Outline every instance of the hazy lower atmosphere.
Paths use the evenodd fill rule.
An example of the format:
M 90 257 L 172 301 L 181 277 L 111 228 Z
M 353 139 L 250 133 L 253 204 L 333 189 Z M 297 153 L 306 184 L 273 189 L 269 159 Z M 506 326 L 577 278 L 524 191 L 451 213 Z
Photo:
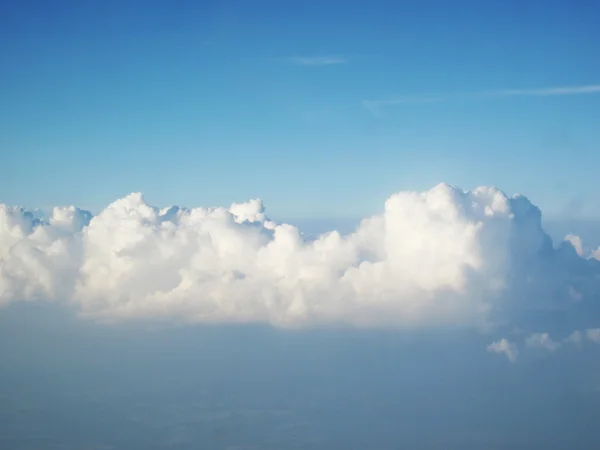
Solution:
M 1 446 L 8 449 L 197 449 L 201 448 L 230 449 L 363 449 L 427 448 L 436 449 L 592 449 L 600 445 L 597 419 L 600 414 L 600 346 L 527 356 L 513 365 L 484 351 L 488 342 L 480 336 L 447 331 L 410 335 L 398 332 L 332 330 L 282 331 L 263 326 L 213 326 L 155 329 L 140 327 L 105 327 L 75 322 L 72 317 L 41 307 L 21 304 L 1 314 Z

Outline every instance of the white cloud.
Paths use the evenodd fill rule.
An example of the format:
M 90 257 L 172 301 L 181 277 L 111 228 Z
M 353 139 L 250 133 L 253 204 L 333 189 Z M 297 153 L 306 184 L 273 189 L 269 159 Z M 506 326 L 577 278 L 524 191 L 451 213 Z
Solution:
M 69 298 L 82 261 L 81 229 L 89 222 L 90 214 L 73 207 L 55 208 L 48 222 L 44 223 L 35 218 L 33 214 L 20 208 L 12 208 L 0 203 L 0 305 L 15 300 L 24 300 Z
M 501 89 L 492 91 L 427 94 L 400 95 L 382 99 L 372 100 L 364 100 L 362 103 L 371 113 L 377 116 L 382 115 L 382 108 L 389 106 L 408 104 L 416 104 L 435 103 L 447 101 L 468 100 L 522 96 L 529 97 L 563 96 L 572 95 L 587 95 L 600 93 L 600 85 L 585 85 L 581 86 L 572 86 L 529 89 Z
M 503 354 L 507 357 L 510 362 L 515 362 L 518 356 L 518 351 L 517 346 L 513 343 L 504 338 L 494 342 L 487 347 L 488 351 L 499 354 Z
M 573 247 L 576 251 L 576 253 L 580 256 L 584 256 L 584 253 L 582 241 L 580 237 L 572 234 L 569 234 L 564 237 L 565 241 L 570 242 Z
M 425 192 L 399 192 L 388 199 L 383 213 L 364 220 L 355 232 L 345 236 L 333 231 L 312 240 L 304 240 L 299 230 L 291 225 L 274 223 L 267 218 L 259 199 L 225 208 L 158 208 L 148 205 L 139 193 L 117 200 L 93 218 L 75 207 L 55 209 L 49 222 L 39 222 L 23 209 L 0 206 L 0 303 L 33 299 L 42 299 L 66 302 L 84 314 L 109 319 L 166 317 L 195 322 L 266 322 L 281 326 L 300 326 L 321 323 L 343 323 L 361 326 L 430 326 L 444 324 L 463 326 L 486 326 L 520 308 L 542 307 L 551 301 L 570 305 L 570 289 L 575 276 L 582 292 L 595 292 L 585 283 L 597 283 L 597 265 L 574 254 L 555 249 L 542 229 L 540 211 L 521 195 L 509 197 L 495 188 L 482 187 L 468 192 L 443 184 Z M 584 279 L 577 263 L 586 265 Z
M 345 64 L 348 62 L 347 58 L 340 56 L 334 56 L 330 55 L 328 56 L 298 56 L 287 58 L 287 61 L 293 64 L 305 66 L 321 66 L 332 65 Z
M 580 346 L 585 336 L 589 341 L 600 344 L 600 328 L 591 328 L 582 331 L 576 330 L 563 341 L 566 342 Z
M 552 340 L 548 333 L 536 333 L 526 338 L 525 342 L 527 347 L 534 348 L 543 349 L 551 352 L 557 350 L 560 346 L 560 344 Z
M 581 332 L 576 330 L 566 338 L 565 338 L 564 342 L 572 344 L 579 346 L 581 345 L 582 339 L 583 337 Z
M 600 328 L 597 328 L 593 329 L 589 329 L 585 330 L 585 334 L 588 339 L 589 340 L 595 343 L 596 343 L 600 344 Z
M 557 342 L 552 339 L 548 333 L 535 333 L 526 338 L 524 342 L 525 346 L 530 349 L 539 349 L 551 352 L 558 350 L 563 344 L 571 344 L 580 347 L 585 337 L 592 342 L 600 344 L 600 328 L 594 328 L 581 331 L 577 330 L 573 332 L 561 342 Z M 501 339 L 488 346 L 488 351 L 502 354 L 506 354 L 509 359 L 514 362 L 518 354 L 516 344 L 511 343 L 505 339 Z

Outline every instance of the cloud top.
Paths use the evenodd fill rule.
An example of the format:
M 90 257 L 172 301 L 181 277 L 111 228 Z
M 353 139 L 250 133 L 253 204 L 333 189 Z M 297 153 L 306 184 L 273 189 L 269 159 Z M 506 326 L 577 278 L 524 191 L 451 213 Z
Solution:
M 427 192 L 400 192 L 387 199 L 383 213 L 363 220 L 355 232 L 343 236 L 334 230 L 309 241 L 295 226 L 271 222 L 260 199 L 224 208 L 159 208 L 148 204 L 138 192 L 112 203 L 95 217 L 75 207 L 55 208 L 47 222 L 22 209 L 0 205 L 0 304 L 26 300 L 45 300 L 66 303 L 88 316 L 116 320 L 143 318 L 169 318 L 192 322 L 267 322 L 281 327 L 336 323 L 364 326 L 418 327 L 440 325 L 481 327 L 491 325 L 516 308 L 531 307 L 538 298 L 542 305 L 570 304 L 575 279 L 581 296 L 593 291 L 598 262 L 578 255 L 570 242 L 555 250 L 541 226 L 541 212 L 522 195 L 508 196 L 496 188 L 482 187 L 469 192 L 442 183 Z

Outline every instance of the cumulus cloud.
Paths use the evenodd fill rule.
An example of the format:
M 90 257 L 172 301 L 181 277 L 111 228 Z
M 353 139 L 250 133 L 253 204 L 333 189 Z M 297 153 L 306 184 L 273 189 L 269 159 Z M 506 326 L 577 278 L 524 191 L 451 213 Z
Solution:
M 87 226 L 91 218 L 90 214 L 75 207 L 55 208 L 47 222 L 40 221 L 32 213 L 21 208 L 15 208 L 0 204 L 0 305 L 16 300 L 44 300 L 70 298 L 83 259 L 82 248 L 82 229 Z
M 503 354 L 507 357 L 510 362 L 515 362 L 518 356 L 518 351 L 517 346 L 513 343 L 504 338 L 494 342 L 487 347 L 488 351 L 494 353 Z
M 552 340 L 548 333 L 535 333 L 528 337 L 525 342 L 527 347 L 534 348 L 543 349 L 549 351 L 554 351 L 560 347 L 560 344 Z
M 27 300 L 47 300 L 67 303 L 85 315 L 109 319 L 172 318 L 193 322 L 266 322 L 280 326 L 299 326 L 323 323 L 342 323 L 363 326 L 415 326 L 450 325 L 483 327 L 499 321 L 516 309 L 564 306 L 570 304 L 575 284 L 583 300 L 597 291 L 598 260 L 581 257 L 568 241 L 555 249 L 541 226 L 541 212 L 522 195 L 508 196 L 496 188 L 483 187 L 467 192 L 443 183 L 426 192 L 401 192 L 389 197 L 381 214 L 365 219 L 355 231 L 345 236 L 333 231 L 309 240 L 293 225 L 275 223 L 267 217 L 260 199 L 224 208 L 160 208 L 149 205 L 139 193 L 115 201 L 94 217 L 75 207 L 55 208 L 47 222 L 39 220 L 22 208 L 0 207 L 0 303 Z

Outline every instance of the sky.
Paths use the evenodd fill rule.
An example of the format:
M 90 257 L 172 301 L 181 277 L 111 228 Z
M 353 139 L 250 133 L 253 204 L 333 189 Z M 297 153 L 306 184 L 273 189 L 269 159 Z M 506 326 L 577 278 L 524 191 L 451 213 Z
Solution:
M 404 189 L 427 190 L 442 181 L 469 189 L 482 185 L 495 185 L 510 193 L 523 192 L 552 217 L 600 218 L 595 168 L 599 165 L 600 63 L 595 57 L 600 36 L 595 18 L 600 11 L 593 2 L 542 1 L 521 2 L 429 1 L 312 2 L 245 1 L 68 1 L 44 2 L 4 0 L 0 5 L 0 46 L 1 70 L 0 147 L 4 174 L 0 182 L 0 200 L 33 208 L 75 204 L 97 213 L 115 199 L 140 190 L 156 205 L 223 206 L 257 197 L 265 201 L 273 217 L 289 219 L 362 217 L 380 211 L 380 206 L 390 194 Z
M 72 450 L 305 449 L 600 449 L 600 229 L 597 180 L 600 103 L 598 7 L 590 2 L 307 2 L 26 1 L 0 0 L 0 371 L 0 447 Z

